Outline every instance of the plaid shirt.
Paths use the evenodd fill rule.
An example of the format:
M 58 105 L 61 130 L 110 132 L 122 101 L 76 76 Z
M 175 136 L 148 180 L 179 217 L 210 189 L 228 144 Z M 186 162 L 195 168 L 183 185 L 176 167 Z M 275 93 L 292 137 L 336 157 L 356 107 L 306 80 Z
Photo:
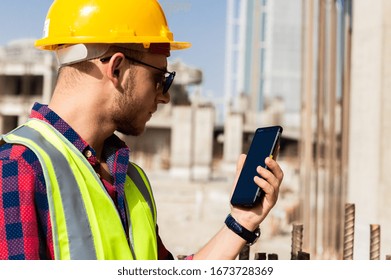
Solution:
M 7 144 L 0 145 L 0 259 L 54 259 L 54 255 L 52 235 L 52 228 L 47 198 L 46 187 L 42 169 L 37 157 L 31 150 L 24 146 Z M 105 141 L 104 154 L 113 179 L 113 184 L 101 179 L 105 187 L 115 203 L 125 229 L 127 228 L 127 224 L 125 211 L 124 186 L 129 158 L 129 149 L 117 136 L 113 135 Z M 92 166 L 99 164 L 94 149 L 85 142 L 71 127 L 46 105 L 35 103 L 29 117 L 46 121 L 68 139 L 87 159 Z M 173 259 L 171 253 L 166 250 L 157 233 L 158 239 L 158 259 Z

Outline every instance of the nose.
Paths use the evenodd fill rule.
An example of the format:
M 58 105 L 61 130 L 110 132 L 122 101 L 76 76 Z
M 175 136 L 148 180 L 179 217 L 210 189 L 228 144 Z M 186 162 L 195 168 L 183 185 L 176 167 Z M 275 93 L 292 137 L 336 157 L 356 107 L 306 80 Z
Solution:
M 158 103 L 161 103 L 166 104 L 170 102 L 170 93 L 168 90 L 164 95 L 161 90 L 157 96 L 158 100 Z

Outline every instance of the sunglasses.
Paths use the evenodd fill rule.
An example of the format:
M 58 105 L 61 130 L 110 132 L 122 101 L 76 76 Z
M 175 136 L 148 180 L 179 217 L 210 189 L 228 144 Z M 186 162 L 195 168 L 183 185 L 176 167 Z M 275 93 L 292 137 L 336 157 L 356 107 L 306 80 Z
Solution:
M 156 84 L 156 90 L 158 90 L 162 89 L 163 91 L 162 90 L 163 95 L 167 93 L 175 77 L 176 73 L 175 71 L 171 72 L 146 63 L 128 56 L 124 54 L 124 56 L 126 59 L 135 63 L 150 67 L 164 73 L 163 79 Z M 100 61 L 103 62 L 107 62 L 113 56 L 108 56 L 110 57 L 101 58 Z

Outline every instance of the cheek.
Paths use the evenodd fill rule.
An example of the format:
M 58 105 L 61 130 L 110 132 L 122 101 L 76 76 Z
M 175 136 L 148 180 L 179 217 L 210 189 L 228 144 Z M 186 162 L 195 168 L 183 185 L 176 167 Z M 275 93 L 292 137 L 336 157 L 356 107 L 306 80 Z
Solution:
M 140 77 L 130 76 L 126 82 L 124 86 L 124 90 L 123 95 L 124 99 L 119 102 L 123 103 L 121 107 L 127 107 L 127 112 L 133 115 L 137 112 L 136 118 L 140 118 L 143 119 L 150 116 L 150 112 L 155 110 L 155 106 L 156 102 L 155 97 L 156 96 L 155 89 L 151 80 L 144 77 Z M 136 81 L 137 77 L 140 79 Z M 131 112 L 128 111 L 131 110 Z
M 138 88 L 140 89 L 134 91 L 132 95 L 134 104 L 140 112 L 142 110 L 149 111 L 151 107 L 155 104 L 154 94 L 155 93 L 148 88 L 146 87 L 144 88 Z
M 154 84 L 151 80 L 151 78 L 139 75 L 137 77 L 135 76 L 129 77 L 128 81 L 127 81 L 125 86 L 126 90 L 125 91 L 127 95 L 131 95 L 138 98 L 140 100 L 149 101 L 153 100 L 153 98 L 155 90 Z

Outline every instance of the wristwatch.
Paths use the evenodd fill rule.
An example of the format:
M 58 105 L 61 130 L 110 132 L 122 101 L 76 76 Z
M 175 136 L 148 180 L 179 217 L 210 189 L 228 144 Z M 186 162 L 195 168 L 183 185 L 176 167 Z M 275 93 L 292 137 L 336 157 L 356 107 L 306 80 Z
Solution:
M 226 218 L 225 223 L 229 229 L 233 231 L 247 242 L 246 245 L 250 246 L 254 244 L 258 239 L 261 233 L 259 227 L 254 231 L 252 232 L 248 230 L 238 223 L 231 215 L 230 213 Z

